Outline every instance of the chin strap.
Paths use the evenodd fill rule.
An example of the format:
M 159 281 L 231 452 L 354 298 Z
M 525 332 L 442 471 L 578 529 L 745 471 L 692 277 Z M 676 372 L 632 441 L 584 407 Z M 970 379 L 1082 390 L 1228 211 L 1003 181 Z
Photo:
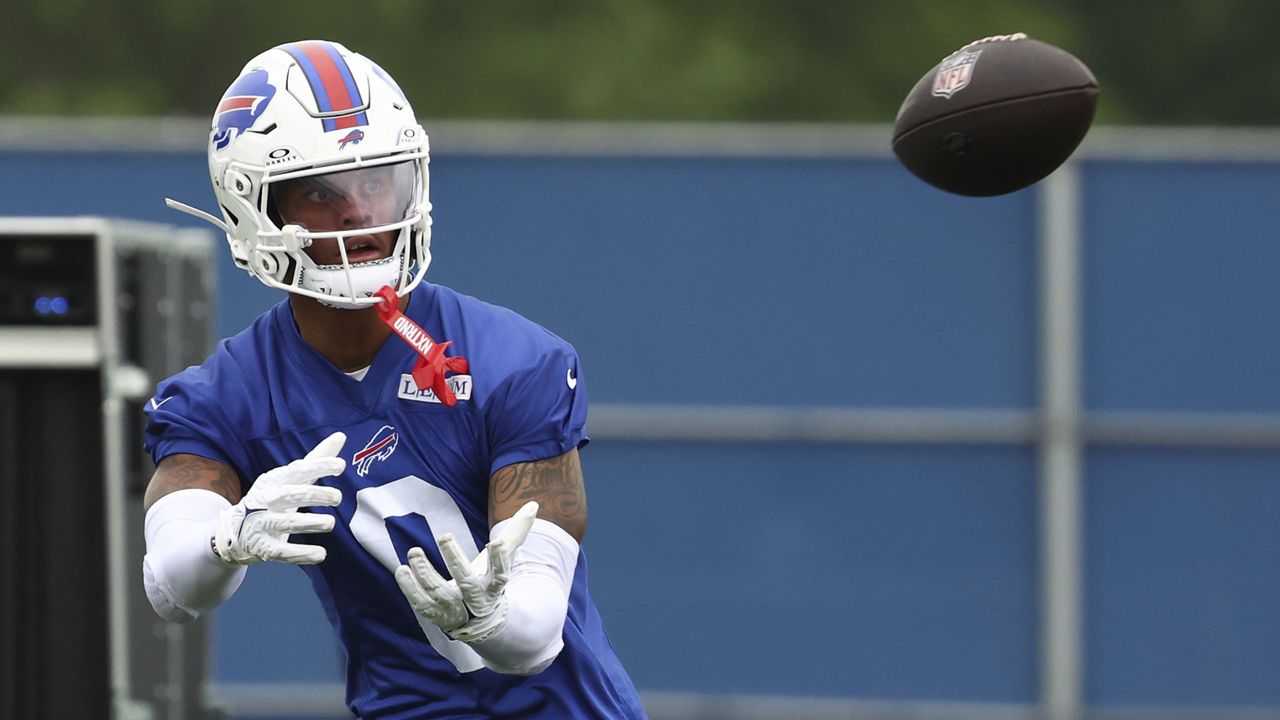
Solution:
M 444 405 L 452 407 L 458 400 L 445 378 L 446 372 L 467 373 L 470 365 L 465 358 L 459 356 L 447 357 L 443 353 L 452 342 L 437 343 L 415 322 L 400 312 L 398 296 L 390 286 L 384 286 L 374 294 L 383 301 L 376 305 L 379 316 L 399 337 L 412 347 L 420 356 L 412 371 L 412 376 L 419 390 L 431 389 Z

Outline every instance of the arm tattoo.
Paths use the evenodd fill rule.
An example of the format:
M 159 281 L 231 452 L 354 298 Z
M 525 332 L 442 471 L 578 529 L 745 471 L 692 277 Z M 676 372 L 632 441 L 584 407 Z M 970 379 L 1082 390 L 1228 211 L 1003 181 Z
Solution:
M 539 461 L 513 464 L 500 469 L 491 477 L 489 512 L 491 525 L 514 514 L 522 505 L 531 500 L 539 502 L 538 517 L 553 522 L 580 541 L 586 527 L 587 505 L 580 462 L 576 448 L 560 456 Z
M 143 509 L 148 509 L 162 497 L 178 490 L 195 488 L 209 490 L 227 498 L 229 502 L 235 503 L 240 499 L 242 491 L 241 483 L 236 471 L 227 464 L 195 455 L 178 453 L 165 458 L 161 461 L 146 490 Z

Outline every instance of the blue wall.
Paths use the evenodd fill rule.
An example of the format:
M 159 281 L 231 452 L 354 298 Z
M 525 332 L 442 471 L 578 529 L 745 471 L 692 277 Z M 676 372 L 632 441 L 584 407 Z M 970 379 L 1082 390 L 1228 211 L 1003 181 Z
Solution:
M 576 343 L 595 402 L 1033 409 L 1037 382 L 1035 190 L 987 200 L 959 199 L 925 187 L 888 159 L 440 155 L 432 162 L 435 221 L 433 280 L 514 308 Z M 1037 691 L 1037 460 L 1034 446 L 943 446 L 668 444 L 600 439 L 584 453 L 593 513 L 587 544 L 593 590 L 620 654 L 643 690 L 799 694 L 911 699 L 1034 702 Z M 1280 666 L 1280 452 L 1093 446 L 1086 464 L 1086 697 L 1090 703 L 1280 705 L 1275 673 Z M 1280 165 L 1091 161 L 1084 164 L 1085 397 L 1090 409 L 1280 412 L 1280 334 L 1275 331 L 1280 253 L 1273 205 Z M 200 153 L 83 154 L 6 151 L 0 213 L 28 215 L 94 214 L 190 224 L 161 204 L 166 194 L 212 208 Z M 264 565 L 217 616 L 215 675 L 223 682 L 339 681 L 341 657 L 299 572 Z M 220 268 L 219 334 L 230 334 L 279 297 L 234 269 L 224 254 Z
M 1280 297 L 1280 221 L 1274 208 L 1280 181 L 1280 163 L 1128 163 L 1092 162 L 1085 167 L 1085 313 L 1086 389 L 1088 406 L 1100 409 L 1249 412 L 1280 412 L 1280 392 L 1275 375 L 1280 364 L 1280 332 L 1276 332 Z

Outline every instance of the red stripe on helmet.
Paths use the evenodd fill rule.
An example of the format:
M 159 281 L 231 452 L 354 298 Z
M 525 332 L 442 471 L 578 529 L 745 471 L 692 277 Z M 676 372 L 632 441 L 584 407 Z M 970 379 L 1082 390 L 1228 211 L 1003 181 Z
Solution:
M 355 105 L 349 93 L 341 71 L 334 60 L 334 56 L 329 53 L 323 43 L 315 41 L 298 42 L 295 46 L 305 54 L 316 70 L 329 101 L 331 111 L 342 111 L 354 109 Z M 339 128 L 354 127 L 354 120 L 349 124 L 341 124 L 348 118 L 338 118 Z

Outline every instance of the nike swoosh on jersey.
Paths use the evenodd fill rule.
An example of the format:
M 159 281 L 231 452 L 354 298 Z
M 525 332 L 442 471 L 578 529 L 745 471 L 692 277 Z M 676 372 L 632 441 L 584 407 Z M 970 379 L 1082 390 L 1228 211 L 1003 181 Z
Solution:
M 163 405 L 173 398 L 175 396 L 169 396 L 164 398 L 157 403 L 156 399 L 152 398 L 150 401 L 151 406 L 153 410 L 157 410 Z

